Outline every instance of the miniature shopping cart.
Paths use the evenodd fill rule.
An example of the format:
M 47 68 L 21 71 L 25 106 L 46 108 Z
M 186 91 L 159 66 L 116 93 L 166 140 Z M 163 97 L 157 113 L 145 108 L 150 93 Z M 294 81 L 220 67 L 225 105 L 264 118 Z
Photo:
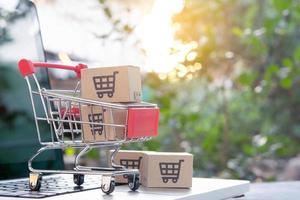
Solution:
M 94 122 L 98 124 L 92 125 L 94 124 L 90 124 L 91 131 L 93 135 L 98 134 L 98 135 L 102 135 L 104 125 L 103 127 L 102 123 L 103 125 L 103 113 L 94 113 L 96 114 L 92 113 L 94 114 L 88 114 L 88 116 L 89 122 L 93 123 Z
M 137 158 L 139 159 L 120 159 L 120 165 L 121 165 L 128 169 L 138 169 L 140 168 L 140 164 L 142 159 L 142 157 Z M 126 174 L 123 175 L 124 178 L 128 178 L 128 175 Z
M 116 74 L 118 74 L 118 71 L 114 71 L 116 72 L 113 72 L 113 75 L 101 76 L 97 76 L 93 77 L 94 85 L 97 92 L 97 94 L 99 98 L 103 98 L 104 94 L 107 94 L 108 97 L 113 97 L 113 95 L 115 91 L 115 84 Z
M 73 174 L 74 183 L 79 186 L 84 183 L 84 175 L 102 175 L 101 190 L 107 194 L 113 192 L 115 185 L 114 177 L 118 175 L 127 175 L 129 188 L 133 191 L 139 189 L 139 173 L 138 169 L 127 169 L 120 165 L 115 164 L 114 159 L 122 144 L 126 143 L 146 141 L 152 137 L 157 135 L 159 112 L 159 108 L 154 104 L 144 102 L 140 103 L 119 104 L 102 102 L 81 98 L 80 99 L 79 82 L 74 90 L 53 90 L 41 88 L 36 76 L 37 68 L 53 68 L 69 70 L 75 71 L 80 80 L 81 70 L 88 67 L 80 63 L 76 66 L 69 66 L 56 64 L 42 63 L 34 63 L 29 60 L 23 59 L 19 63 L 19 68 L 22 75 L 25 79 L 29 89 L 30 101 L 31 99 L 38 139 L 42 147 L 32 156 L 28 162 L 28 167 L 31 172 L 29 178 L 29 186 L 31 190 L 36 191 L 40 189 L 41 185 L 41 178 L 43 174 L 59 173 L 66 174 Z M 36 169 L 32 167 L 32 162 L 42 153 L 48 150 L 59 149 L 64 149 L 68 147 L 78 148 L 80 150 L 74 162 L 74 170 L 60 170 Z M 92 149 L 99 148 L 108 147 L 114 150 L 110 157 L 108 166 L 113 166 L 109 168 L 84 166 L 79 164 L 80 158 Z M 111 121 L 108 123 L 92 115 L 97 112 L 96 108 L 106 112 L 111 116 Z M 125 112 L 125 123 L 116 123 L 114 116 L 115 111 L 120 111 Z M 97 132 L 102 134 L 100 140 L 93 134 L 92 139 L 87 140 L 84 127 L 88 127 L 93 133 Z M 123 137 L 112 140 L 108 140 L 108 136 L 116 130 L 121 131 Z M 92 116 L 88 118 L 82 113 L 83 109 L 87 109 Z M 42 131 L 46 125 L 51 128 L 49 132 Z
M 163 162 L 159 163 L 161 175 L 163 182 L 166 183 L 170 180 L 172 180 L 173 183 L 176 183 L 178 180 L 180 173 L 181 163 L 185 161 L 183 160 L 179 160 L 179 162 Z

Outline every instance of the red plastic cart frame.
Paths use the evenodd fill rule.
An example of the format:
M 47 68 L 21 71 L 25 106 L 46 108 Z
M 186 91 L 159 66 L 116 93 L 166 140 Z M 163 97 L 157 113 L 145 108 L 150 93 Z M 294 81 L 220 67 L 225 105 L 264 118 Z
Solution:
M 75 66 L 71 66 L 58 64 L 45 63 L 41 62 L 33 62 L 30 60 L 25 59 L 21 59 L 18 64 L 19 65 L 19 69 L 23 77 L 34 74 L 36 71 L 36 67 L 45 68 L 63 69 L 68 70 L 74 71 L 79 79 L 80 79 L 81 75 L 81 70 L 87 68 L 87 65 L 81 63 Z

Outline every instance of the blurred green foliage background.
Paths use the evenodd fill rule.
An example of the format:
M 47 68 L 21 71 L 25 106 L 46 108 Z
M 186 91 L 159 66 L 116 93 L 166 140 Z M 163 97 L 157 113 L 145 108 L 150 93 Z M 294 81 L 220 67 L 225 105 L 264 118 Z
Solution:
M 244 178 L 252 180 L 279 180 L 278 168 L 284 168 L 289 159 L 296 156 L 300 151 L 300 92 L 299 88 L 300 78 L 300 0 L 251 0 L 217 0 L 213 1 L 197 0 L 186 0 L 184 8 L 180 13 L 173 17 L 173 22 L 178 28 L 176 34 L 177 39 L 185 43 L 192 43 L 194 47 L 183 62 L 171 73 L 163 77 L 155 73 L 148 73 L 144 80 L 145 100 L 158 103 L 161 109 L 160 130 L 160 135 L 145 145 L 137 144 L 126 148 L 137 148 L 149 150 L 168 151 L 186 151 L 194 154 L 194 165 L 195 175 L 208 177 L 217 176 L 232 178 Z M 263 162 L 267 160 L 274 162 Z

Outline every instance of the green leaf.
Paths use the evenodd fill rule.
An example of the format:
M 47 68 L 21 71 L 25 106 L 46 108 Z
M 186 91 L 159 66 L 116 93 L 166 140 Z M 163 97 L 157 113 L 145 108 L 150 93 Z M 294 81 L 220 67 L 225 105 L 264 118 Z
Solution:
M 285 67 L 292 67 L 293 64 L 290 58 L 284 58 L 282 62 L 282 63 L 284 66 Z
M 243 31 L 238 27 L 234 27 L 233 29 L 232 27 L 232 33 L 237 36 L 239 37 L 243 35 Z
M 246 155 L 251 156 L 254 154 L 255 150 L 255 148 L 254 148 L 250 145 L 246 144 L 243 146 L 243 150 Z
M 255 79 L 256 78 L 256 74 L 254 72 L 252 73 L 245 73 L 241 74 L 239 78 L 239 82 L 243 85 L 251 85 Z
M 264 75 L 264 80 L 268 81 L 271 80 L 273 74 L 278 72 L 279 70 L 279 69 L 278 65 L 273 64 L 268 66 Z
M 285 78 L 280 81 L 280 83 L 281 87 L 285 89 L 290 89 L 292 85 L 292 79 L 288 77 Z
M 75 155 L 76 151 L 74 148 L 70 147 L 65 149 L 65 154 L 69 156 Z
M 289 0 L 273 0 L 272 3 L 275 8 L 279 11 L 282 11 L 288 9 L 290 7 L 291 1 Z
M 98 159 L 99 157 L 99 153 L 98 149 L 93 149 L 87 153 L 87 157 L 91 159 Z
M 250 6 L 249 7 L 244 14 L 244 21 L 243 21 L 244 23 L 242 24 L 246 25 L 243 27 L 252 27 L 254 22 L 255 16 L 257 16 L 257 13 L 259 8 L 258 4 L 253 4 Z
M 298 61 L 296 62 L 300 61 L 300 46 L 298 46 L 294 52 L 294 56 L 293 54 L 295 61 Z
M 266 28 L 266 32 L 269 34 L 273 34 L 274 32 L 274 30 L 277 24 L 278 24 L 279 18 L 277 17 L 273 18 L 269 18 L 264 20 L 264 27 Z
M 267 68 L 267 72 L 270 73 L 275 73 L 279 71 L 279 69 L 278 65 L 273 64 L 271 65 Z

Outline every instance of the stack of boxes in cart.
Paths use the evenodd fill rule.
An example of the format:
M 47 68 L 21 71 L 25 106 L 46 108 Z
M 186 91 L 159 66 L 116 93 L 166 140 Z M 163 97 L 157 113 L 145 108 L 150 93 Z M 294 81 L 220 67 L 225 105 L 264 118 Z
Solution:
M 148 187 L 165 187 L 188 188 L 192 186 L 193 156 L 187 153 L 175 153 L 143 151 L 119 151 L 115 158 L 115 162 L 128 168 L 134 168 L 139 169 L 141 176 L 140 180 L 142 185 Z M 120 66 L 118 67 L 107 67 L 84 69 L 81 72 L 81 97 L 92 100 L 110 103 L 122 103 L 126 105 L 130 103 L 140 103 L 142 99 L 141 75 L 139 67 L 129 66 Z M 114 109 L 107 110 L 101 106 L 97 107 L 81 106 L 81 117 L 83 121 L 96 122 L 107 124 L 126 124 L 128 114 L 126 110 Z M 83 137 L 86 142 L 94 142 L 111 140 L 111 141 L 124 139 L 126 131 L 122 127 L 102 126 L 88 124 L 84 124 L 82 128 L 83 132 Z M 124 176 L 116 177 L 116 182 L 121 183 L 127 183 L 127 178 L 125 174 Z M 140 121 L 141 124 L 152 123 Z M 158 109 L 156 114 L 158 115 Z
M 104 102 L 118 103 L 141 102 L 141 82 L 140 71 L 138 67 L 130 66 L 121 66 L 119 67 L 107 67 L 84 69 L 81 72 L 81 97 L 87 99 Z M 100 107 L 95 107 L 81 106 L 81 112 L 82 120 L 89 122 L 98 122 L 108 124 L 126 124 L 127 114 L 127 110 L 111 109 Z M 124 139 L 124 128 L 118 127 L 97 125 L 95 124 L 92 128 L 90 124 L 83 124 L 84 141 L 88 142 L 110 140 L 120 140 Z

